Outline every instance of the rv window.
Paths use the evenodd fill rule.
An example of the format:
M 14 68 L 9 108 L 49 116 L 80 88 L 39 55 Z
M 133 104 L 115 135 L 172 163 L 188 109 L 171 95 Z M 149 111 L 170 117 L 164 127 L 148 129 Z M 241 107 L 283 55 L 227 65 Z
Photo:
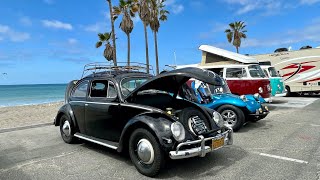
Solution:
M 227 68 L 226 73 L 226 78 L 236 78 L 247 77 L 247 74 L 245 68 Z

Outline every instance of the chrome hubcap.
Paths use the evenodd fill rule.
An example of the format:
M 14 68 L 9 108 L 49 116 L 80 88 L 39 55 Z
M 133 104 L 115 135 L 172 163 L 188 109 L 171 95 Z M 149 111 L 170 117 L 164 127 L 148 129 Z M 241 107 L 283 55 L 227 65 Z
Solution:
M 70 123 L 66 120 L 63 125 L 62 129 L 63 133 L 67 136 L 70 136 L 71 134 L 71 130 Z
M 154 159 L 154 150 L 152 144 L 146 139 L 140 139 L 137 145 L 137 153 L 140 160 L 145 164 L 149 164 L 153 163 Z
M 224 120 L 224 122 L 225 126 L 233 128 L 232 127 L 236 124 L 237 120 L 237 116 L 235 112 L 231 110 L 224 110 L 221 114 Z

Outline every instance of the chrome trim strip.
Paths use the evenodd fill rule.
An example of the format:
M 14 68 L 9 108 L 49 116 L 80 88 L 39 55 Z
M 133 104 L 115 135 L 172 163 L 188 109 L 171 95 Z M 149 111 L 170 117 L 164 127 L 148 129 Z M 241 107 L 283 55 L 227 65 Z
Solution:
M 76 133 L 75 135 L 74 133 L 74 136 L 79 138 L 82 139 L 95 143 L 101 145 L 112 149 L 117 150 L 117 147 L 112 145 L 108 144 L 98 141 L 85 137 L 80 135 Z
M 82 101 L 69 101 L 72 102 L 82 103 L 93 104 L 100 104 L 104 105 L 102 104 L 109 105 L 119 105 L 123 106 L 136 108 L 141 109 L 147 110 L 150 111 L 156 111 L 160 113 L 164 113 L 163 112 L 162 110 L 155 109 L 154 107 L 154 109 L 146 107 L 136 105 L 132 104 L 119 103 L 107 102 L 98 102 Z

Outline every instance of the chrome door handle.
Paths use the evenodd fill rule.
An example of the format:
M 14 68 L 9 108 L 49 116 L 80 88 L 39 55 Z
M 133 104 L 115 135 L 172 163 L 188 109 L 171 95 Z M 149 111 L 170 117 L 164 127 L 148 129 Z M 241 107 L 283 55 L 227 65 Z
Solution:
M 88 106 L 88 104 L 85 104 L 85 106 Z

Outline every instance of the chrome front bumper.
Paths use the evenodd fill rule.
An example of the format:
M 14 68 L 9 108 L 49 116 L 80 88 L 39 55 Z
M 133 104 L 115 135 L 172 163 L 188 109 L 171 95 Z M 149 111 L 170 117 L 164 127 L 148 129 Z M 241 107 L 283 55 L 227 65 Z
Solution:
M 272 98 L 270 97 L 268 98 L 264 98 L 264 99 L 267 103 L 271 103 L 272 102 Z
M 282 97 L 286 96 L 287 92 L 286 91 L 283 93 L 275 94 L 275 97 Z
M 169 157 L 172 159 L 181 159 L 193 157 L 198 156 L 203 157 L 208 153 L 214 150 L 216 150 L 227 145 L 232 145 L 233 143 L 233 131 L 232 129 L 228 129 L 228 130 L 213 137 L 209 137 L 205 138 L 201 135 L 199 136 L 199 140 L 198 140 L 183 142 L 179 144 L 178 145 L 175 151 L 170 151 L 169 153 Z M 214 149 L 213 150 L 210 146 L 206 146 L 205 143 L 206 141 L 210 141 L 222 138 L 223 136 L 224 138 L 224 145 L 218 148 Z M 200 147 L 190 148 L 191 149 L 180 150 L 181 147 L 186 146 L 192 145 L 195 144 L 200 144 Z

